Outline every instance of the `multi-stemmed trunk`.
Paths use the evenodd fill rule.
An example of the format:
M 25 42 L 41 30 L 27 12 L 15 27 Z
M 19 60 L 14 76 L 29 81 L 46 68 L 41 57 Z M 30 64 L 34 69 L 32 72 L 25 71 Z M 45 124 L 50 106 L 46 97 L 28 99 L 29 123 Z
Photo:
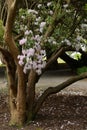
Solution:
M 13 71 L 11 67 L 11 66 L 15 66 L 14 64 L 10 64 L 12 65 L 10 66 L 9 67 L 7 63 L 7 75 L 8 79 L 9 95 L 9 100 L 10 112 L 11 116 L 10 121 L 10 125 L 23 125 L 26 121 L 30 122 L 29 121 L 33 120 L 34 116 L 34 112 L 35 96 L 35 87 L 37 76 L 36 72 L 32 70 L 30 71 L 28 79 L 28 84 L 26 81 L 25 74 L 24 74 L 22 69 L 19 65 L 18 67 L 20 68 L 17 68 L 17 72 L 16 73 L 16 68 L 14 67 Z
M 7 66 L 7 75 L 8 79 L 9 95 L 9 100 L 10 112 L 11 116 L 10 121 L 10 125 L 21 125 L 25 122 L 26 118 L 26 84 L 24 75 L 21 69 L 20 68 L 18 73 L 20 74 L 18 75 L 19 77 L 17 82 L 16 79 L 17 81 L 15 72 L 13 75 L 10 70 L 10 68 L 9 70 Z

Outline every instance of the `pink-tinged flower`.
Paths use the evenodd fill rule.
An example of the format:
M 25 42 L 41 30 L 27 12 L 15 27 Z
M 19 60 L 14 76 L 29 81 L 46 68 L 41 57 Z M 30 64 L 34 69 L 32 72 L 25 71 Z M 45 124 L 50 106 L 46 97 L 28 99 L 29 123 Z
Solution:
M 41 36 L 37 35 L 36 34 L 34 39 L 37 41 L 40 41 L 41 40 Z
M 28 51 L 27 55 L 30 56 L 34 56 L 35 50 L 32 48 L 31 47 Z
M 33 56 L 35 51 L 33 48 L 30 48 L 29 51 Z
M 39 64 L 41 64 L 42 60 L 43 59 L 40 59 L 36 62 Z
M 38 53 L 41 49 L 41 48 L 40 44 L 37 43 L 36 42 L 34 47 Z
M 35 55 L 37 56 L 37 60 L 42 60 L 42 56 L 39 54 Z
M 34 60 L 33 63 L 33 69 L 37 70 L 35 69 L 37 69 L 37 64 Z
M 38 64 L 38 69 L 42 69 L 42 65 L 40 64 Z
M 19 59 L 19 63 L 21 66 L 24 65 L 24 61 L 25 57 L 24 55 L 18 55 L 17 59 L 18 58 Z
M 19 60 L 19 64 L 20 66 L 24 65 L 24 64 L 23 60 Z
M 27 53 L 27 52 L 24 48 L 22 51 L 23 56 L 24 55 L 28 54 Z
M 21 45 L 25 44 L 27 41 L 27 40 L 28 39 L 24 38 L 20 40 L 19 43 Z
M 21 60 L 23 60 L 25 57 L 25 55 L 18 55 L 18 57 L 17 58 Z

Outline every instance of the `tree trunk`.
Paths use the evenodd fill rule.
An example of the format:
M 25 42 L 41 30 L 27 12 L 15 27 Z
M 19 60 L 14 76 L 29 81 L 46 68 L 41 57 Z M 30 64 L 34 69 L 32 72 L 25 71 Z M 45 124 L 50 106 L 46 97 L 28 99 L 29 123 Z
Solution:
M 17 68 L 18 78 L 18 82 L 17 95 L 17 112 L 18 116 L 17 119 L 18 117 L 17 123 L 18 125 L 22 125 L 26 120 L 26 88 L 25 75 L 23 72 L 23 68 L 18 65 Z
M 10 111 L 11 116 L 10 123 L 11 125 L 13 121 L 15 125 L 15 121 L 13 120 L 17 120 L 15 118 L 17 117 L 16 106 L 16 97 L 17 95 L 15 87 L 16 89 L 15 84 L 16 86 L 15 81 L 16 80 L 12 78 L 14 77 L 9 73 L 11 72 L 7 71 L 8 79 L 9 95 L 9 99 Z
M 15 79 L 13 79 L 12 74 L 11 76 L 9 72 L 8 74 L 8 78 L 9 84 L 8 82 L 9 90 L 9 97 L 10 111 L 11 114 L 10 125 L 23 125 L 26 120 L 26 88 L 25 79 L 23 75 L 22 74 L 22 70 L 20 74 L 21 74 L 21 75 L 18 82 L 18 88 L 16 85 L 17 88 L 15 92 L 15 88 L 14 90 L 16 84 L 17 85 L 16 83 L 15 85 Z
M 16 120 L 17 115 L 16 117 L 17 114 L 16 109 L 16 100 L 17 92 L 16 77 L 16 66 L 13 58 L 10 52 L 7 51 L 9 50 L 3 49 L 1 46 L 0 48 L 0 52 L 2 53 L 2 57 L 5 64 L 6 64 L 7 76 L 8 80 L 8 84 L 9 90 L 8 88 L 9 92 L 9 104 L 11 117 L 10 124 L 12 121 L 13 123 L 15 119 Z
M 8 80 L 9 94 L 9 100 L 10 112 L 11 116 L 10 123 L 12 125 L 20 125 L 24 123 L 26 119 L 26 81 L 25 74 L 23 72 L 23 68 L 20 66 L 15 64 L 13 57 L 9 51 L 0 47 L 0 50 L 2 54 L 4 61 L 5 65 L 6 63 L 7 76 Z
M 27 96 L 27 103 L 28 107 L 27 105 L 28 109 L 28 112 L 27 110 L 28 114 L 27 113 L 28 117 L 28 121 L 34 120 L 33 119 L 33 115 L 34 117 L 33 113 L 33 109 L 35 101 L 35 85 L 37 81 L 37 75 L 35 71 L 33 70 L 31 70 L 29 75 L 28 82 Z

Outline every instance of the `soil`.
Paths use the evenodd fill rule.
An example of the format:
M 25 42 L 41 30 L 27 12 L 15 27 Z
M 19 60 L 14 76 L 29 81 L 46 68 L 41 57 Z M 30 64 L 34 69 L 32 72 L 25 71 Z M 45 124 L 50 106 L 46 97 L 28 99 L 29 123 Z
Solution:
M 8 99 L 6 94 L 0 94 L 0 130 L 87 130 L 87 98 L 86 96 L 74 95 L 66 95 L 56 94 L 49 97 L 44 103 L 35 120 L 28 124 L 22 128 L 13 127 L 9 126 L 10 113 L 9 112 L 9 106 L 7 104 Z
M 52 95 L 48 98 L 47 98 L 39 112 L 35 120 L 33 121 L 21 128 L 9 126 L 10 114 L 9 112 L 8 99 L 7 91 L 6 90 L 5 92 L 3 87 L 1 87 L 0 96 L 0 130 L 87 130 L 87 94 L 86 89 L 87 91 L 86 85 L 86 81 L 87 79 L 85 79 L 81 81 L 72 85 L 59 93 Z M 51 72 L 51 74 L 46 74 L 41 80 L 40 78 L 40 82 L 39 87 L 40 85 L 42 89 L 41 90 L 38 86 L 39 91 L 42 91 L 45 84 L 49 86 L 51 84 L 55 86 L 56 83 L 58 82 L 62 82 L 63 79 L 63 81 L 68 78 L 67 77 L 65 73 L 65 75 L 61 73 L 60 73 L 58 78 L 58 73 Z M 0 86 L 6 86 L 6 79 L 2 80 L 4 78 L 0 78 L 1 79 L 0 84 Z M 70 77 L 71 74 L 67 76 Z

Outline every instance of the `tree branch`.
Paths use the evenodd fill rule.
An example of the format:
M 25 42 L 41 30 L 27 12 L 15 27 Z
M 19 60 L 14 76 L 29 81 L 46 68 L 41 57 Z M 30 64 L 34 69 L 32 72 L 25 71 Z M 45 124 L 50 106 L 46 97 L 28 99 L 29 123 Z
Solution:
M 46 65 L 45 70 L 55 61 L 58 57 L 60 57 L 63 52 L 71 50 L 73 50 L 75 49 L 70 46 L 62 46 L 60 47 L 59 47 L 57 51 L 53 53 L 53 54 L 49 59 Z
M 60 56 L 64 49 L 62 48 L 64 47 L 59 47 L 61 48 L 58 48 L 57 52 L 54 54 L 49 58 L 45 68 L 45 71 L 53 62 L 54 61 L 59 57 L 59 54 Z
M 13 27 L 16 14 L 16 9 L 18 1 L 19 0 L 13 0 L 15 1 L 10 0 L 8 4 L 11 4 L 9 6 L 7 18 L 5 30 L 4 37 L 6 43 L 10 50 L 10 51 L 14 58 L 17 63 L 17 56 L 19 53 L 18 49 L 17 48 L 14 40 L 12 35 L 12 31 Z
M 12 76 L 14 76 L 16 71 L 16 68 L 14 60 L 11 54 L 7 49 L 2 49 L 4 48 L 0 47 L 0 51 L 3 57 L 4 62 L 7 66 Z
M 47 30 L 44 36 L 44 40 L 45 39 L 53 34 L 53 33 L 55 29 L 55 28 L 61 20 L 65 15 L 65 13 L 62 13 L 61 10 L 61 6 L 59 2 L 58 2 L 55 9 L 52 20 L 51 24 L 49 25 Z
M 44 91 L 44 92 L 39 98 L 37 102 L 34 110 L 35 110 L 34 113 L 35 111 L 35 116 L 43 103 L 47 98 L 49 95 L 54 94 L 59 92 L 70 85 L 77 81 L 82 79 L 87 78 L 87 72 L 84 73 L 80 75 L 76 76 L 75 76 L 60 84 L 54 87 L 50 87 Z

